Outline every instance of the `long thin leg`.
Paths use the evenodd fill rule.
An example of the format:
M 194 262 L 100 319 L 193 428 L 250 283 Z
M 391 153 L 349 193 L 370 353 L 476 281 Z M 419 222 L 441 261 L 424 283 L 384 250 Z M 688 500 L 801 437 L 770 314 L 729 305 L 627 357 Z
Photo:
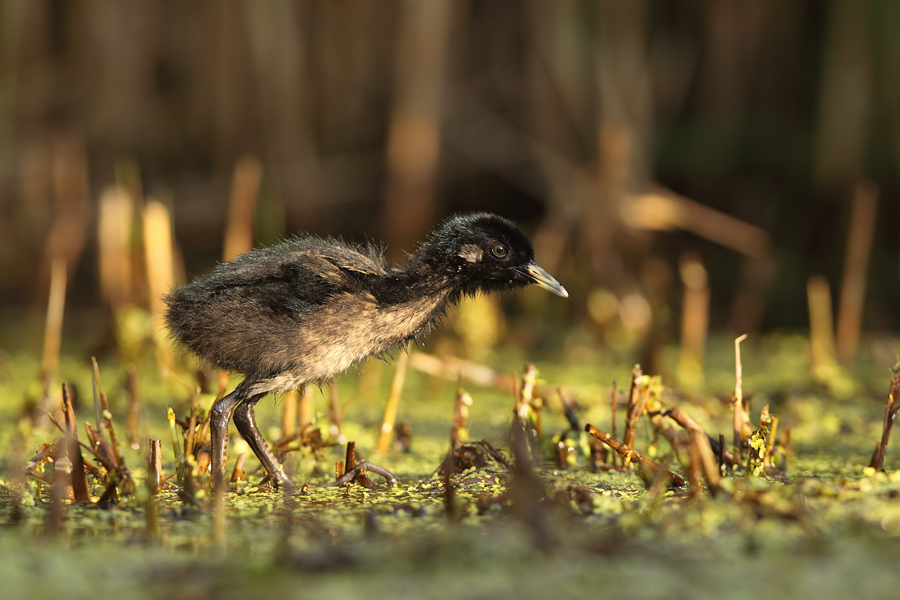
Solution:
M 255 406 L 263 395 L 258 395 L 245 399 L 234 411 L 233 419 L 238 430 L 254 452 L 267 471 L 278 485 L 291 490 L 297 486 L 284 473 L 283 466 L 278 461 L 261 434 L 255 420 Z
M 210 412 L 211 462 L 211 469 L 212 481 L 220 480 L 224 482 L 224 468 L 227 442 L 228 438 L 228 425 L 236 408 L 246 399 L 246 387 L 244 382 L 229 394 L 214 403 Z

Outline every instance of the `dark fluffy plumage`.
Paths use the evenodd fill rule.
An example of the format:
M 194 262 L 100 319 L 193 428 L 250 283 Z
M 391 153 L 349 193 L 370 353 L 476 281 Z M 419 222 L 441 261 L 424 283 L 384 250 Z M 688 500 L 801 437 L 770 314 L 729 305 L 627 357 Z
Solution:
M 173 290 L 167 297 L 166 321 L 173 337 L 196 355 L 220 368 L 245 374 L 246 381 L 213 408 L 225 422 L 242 402 L 251 402 L 243 429 L 235 413 L 235 421 L 244 437 L 254 428 L 252 405 L 265 393 L 292 390 L 307 382 L 327 379 L 372 354 L 386 354 L 409 339 L 425 335 L 450 304 L 471 293 L 503 291 L 535 283 L 561 296 L 568 296 L 563 287 L 534 263 L 532 243 L 513 223 L 494 215 L 481 213 L 454 217 L 444 222 L 401 266 L 389 266 L 379 250 L 351 245 L 337 240 L 302 236 L 272 247 L 255 250 L 217 267 L 210 275 Z M 213 448 L 213 468 L 220 468 L 225 446 L 219 457 Z M 217 434 L 213 426 L 214 445 L 223 444 L 221 431 Z M 259 456 L 270 473 L 274 465 Z

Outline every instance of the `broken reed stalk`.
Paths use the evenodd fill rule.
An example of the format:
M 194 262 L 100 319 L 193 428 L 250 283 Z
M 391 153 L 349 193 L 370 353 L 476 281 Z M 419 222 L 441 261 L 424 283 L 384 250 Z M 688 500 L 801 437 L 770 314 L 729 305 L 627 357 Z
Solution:
M 900 369 L 900 365 L 896 365 L 894 370 L 885 404 L 885 411 L 883 421 L 883 427 L 881 441 L 877 444 L 874 452 L 869 464 L 870 467 L 876 470 L 882 470 L 884 461 L 885 454 L 894 421 L 900 409 Z
M 259 161 L 251 156 L 243 156 L 238 160 L 234 170 L 228 218 L 225 236 L 223 254 L 223 262 L 227 262 L 252 249 L 253 245 L 256 208 L 259 188 L 262 177 L 262 167 Z
M 398 356 L 385 409 L 376 444 L 375 452 L 382 455 L 387 454 L 392 440 L 402 391 L 404 385 L 406 372 L 409 359 L 409 343 Z
M 66 428 L 57 421 L 52 416 L 48 416 L 50 421 L 62 434 L 77 443 L 79 447 L 90 453 L 102 467 L 112 474 L 117 470 L 113 459 L 111 459 L 112 453 L 107 442 L 91 427 L 90 423 L 84 423 L 89 444 L 85 444 L 69 434 Z M 25 467 L 25 472 L 42 481 L 52 484 L 52 477 L 46 477 L 35 471 L 35 467 L 45 461 L 47 455 L 55 452 L 57 446 L 53 444 L 43 444 L 38 452 Z M 84 463 L 85 470 L 96 476 L 100 473 L 98 469 L 89 463 Z
M 99 378 L 99 367 L 96 366 L 96 361 L 93 362 L 97 371 L 97 378 L 99 394 L 99 399 L 102 419 L 101 424 L 109 436 L 109 442 L 115 463 L 119 467 L 124 468 L 125 464 L 120 449 L 107 399 L 106 395 L 102 390 Z
M 230 479 L 231 483 L 246 479 L 245 465 L 246 457 L 246 453 L 240 453 L 237 457 Z
M 711 465 L 716 474 L 715 479 L 718 482 L 720 472 L 717 463 L 717 458 L 713 451 L 709 436 L 701 426 L 689 416 L 677 407 L 665 410 L 666 415 L 686 430 L 701 437 L 696 443 L 701 446 L 701 452 L 704 462 L 704 473 Z M 729 452 L 723 446 L 720 450 L 721 459 L 731 465 L 732 467 L 736 465 L 733 455 Z
M 117 313 L 123 306 L 133 303 L 134 297 L 132 273 L 133 267 L 131 241 L 133 236 L 134 212 L 134 200 L 124 187 L 117 185 L 106 188 L 102 193 L 99 204 L 98 230 L 97 234 L 101 291 L 104 298 Z
M 102 385 L 99 372 L 99 367 L 95 357 L 91 357 L 92 373 L 92 393 L 95 418 L 95 426 L 98 431 L 101 427 L 102 418 L 101 414 L 100 395 L 102 391 Z
M 749 257 L 763 256 L 768 252 L 769 244 L 768 236 L 763 229 L 745 222 L 667 190 L 656 191 L 628 197 L 622 211 L 622 218 L 629 225 L 639 229 L 662 230 L 680 228 L 739 252 Z
M 164 314 L 166 307 L 164 300 L 166 294 L 173 285 L 175 280 L 174 253 L 171 218 L 167 207 L 158 200 L 152 199 L 147 202 L 144 212 L 144 237 L 149 303 L 153 329 L 153 338 L 156 344 L 158 364 L 163 370 L 168 372 L 173 362 L 171 346 L 164 323 Z
M 691 447 L 695 449 L 695 453 L 699 456 L 702 471 L 710 492 L 715 497 L 719 490 L 721 475 L 718 463 L 714 454 L 707 434 L 702 431 L 692 431 Z
M 73 406 L 69 395 L 66 383 L 62 383 L 62 391 L 63 411 L 66 426 L 65 431 L 70 435 L 75 435 L 77 438 L 77 424 Z
M 114 453 L 108 441 L 103 437 L 101 432 L 93 428 L 90 423 L 86 422 L 84 424 L 87 437 L 94 456 L 111 475 L 117 471 L 117 465 Z
M 162 464 L 161 441 L 157 439 L 150 439 L 150 445 L 148 463 L 148 489 L 151 496 L 157 494 L 161 490 L 162 482 Z
M 742 368 L 740 348 L 740 343 L 749 337 L 745 334 L 735 339 L 734 343 L 735 353 L 735 384 L 732 401 L 733 403 L 733 449 L 734 457 L 739 464 L 743 457 L 743 446 L 744 440 L 743 436 L 744 418 L 744 413 L 742 387 Z
M 72 498 L 75 503 L 89 503 L 91 500 L 88 487 L 87 478 L 84 461 L 80 446 L 77 440 L 73 435 L 63 437 L 62 443 L 66 448 L 66 453 L 71 464 L 70 476 L 71 480 Z
M 684 291 L 681 330 L 681 355 L 679 371 L 679 378 L 683 385 L 695 388 L 702 384 L 704 356 L 708 328 L 710 294 L 707 272 L 699 256 L 694 253 L 686 253 L 680 260 L 679 271 L 684 287 Z
M 837 359 L 843 364 L 851 363 L 855 358 L 859 341 L 865 297 L 867 274 L 874 236 L 878 203 L 878 190 L 872 183 L 862 182 L 857 185 L 853 195 L 844 267 L 838 312 L 835 343 Z
M 282 413 L 282 439 L 292 435 L 297 431 L 298 417 L 298 406 L 300 394 L 298 390 L 292 390 L 285 393 L 283 402 L 284 406 Z
M 344 465 L 343 472 L 348 472 L 354 467 L 356 463 L 355 452 L 355 441 L 349 441 L 346 446 Z
M 312 391 L 310 384 L 304 384 L 299 391 L 298 410 L 298 422 L 300 427 L 304 427 L 311 424 L 313 420 Z
M 436 184 L 442 141 L 442 106 L 451 34 L 455 18 L 456 3 L 444 0 L 415 5 L 408 2 L 403 5 L 416 8 L 405 11 L 407 18 L 401 19 L 393 40 L 397 64 L 404 66 L 395 70 L 391 94 L 392 102 L 387 130 L 387 187 L 383 203 L 382 226 L 388 239 L 392 239 L 391 258 L 400 260 L 400 248 L 410 248 L 433 220 L 435 214 Z
M 516 416 L 524 422 L 527 420 L 528 414 L 534 400 L 536 380 L 536 367 L 532 364 L 525 364 L 521 380 L 521 385 L 517 386 L 518 392 L 515 399 L 515 406 Z M 535 413 L 538 411 L 531 411 Z
M 684 487 L 687 483 L 682 477 L 664 468 L 624 443 L 617 442 L 604 432 L 587 423 L 584 430 L 590 435 L 608 445 L 622 457 L 624 462 L 633 464 L 638 467 L 638 472 L 647 486 L 651 485 L 654 480 L 661 475 L 669 478 L 673 486 Z
M 515 376 L 509 376 L 495 371 L 483 365 L 455 357 L 445 357 L 441 358 L 422 352 L 416 352 L 411 355 L 409 366 L 414 369 L 436 378 L 441 378 L 454 381 L 461 375 L 465 380 L 480 386 L 499 389 L 506 392 L 514 391 L 517 380 Z
M 462 387 L 462 377 L 460 376 L 458 380 L 456 392 L 453 425 L 451 431 L 451 453 L 468 440 L 468 433 L 467 424 L 469 408 L 473 402 L 471 395 L 466 392 Z
M 642 414 L 646 398 L 643 393 L 644 381 L 643 374 L 639 365 L 635 365 L 633 369 L 633 374 L 631 387 L 626 414 L 626 424 L 623 439 L 624 445 L 631 447 L 634 443 L 636 436 L 637 424 Z
M 555 455 L 557 466 L 560 470 L 564 470 L 568 468 L 569 462 L 570 451 L 574 452 L 574 448 L 570 448 L 564 439 L 558 440 L 554 446 Z
M 366 461 L 364 461 L 358 465 L 357 463 L 355 449 L 355 441 L 349 441 L 347 444 L 342 476 L 344 474 L 355 473 L 351 481 L 370 489 L 375 486 L 374 482 L 369 478 L 366 472 L 370 466 L 375 467 L 375 472 L 385 472 L 379 467 L 371 465 Z
M 807 285 L 808 304 L 810 323 L 810 358 L 814 374 L 823 367 L 827 367 L 835 362 L 835 348 L 832 303 L 830 288 L 827 280 L 821 276 L 814 276 L 809 278 Z
M 581 430 L 580 424 L 577 416 L 575 412 L 575 408 L 572 401 L 566 392 L 564 392 L 561 388 L 557 388 L 557 393 L 563 408 L 564 414 L 571 430 L 579 433 Z
M 72 497 L 75 502 L 90 502 L 90 498 L 83 456 L 79 445 L 74 410 L 66 384 L 62 383 L 63 410 L 65 418 L 67 433 L 61 442 L 66 448 L 65 453 L 71 463 L 71 469 L 70 473 L 71 481 Z
M 701 476 L 702 462 L 697 445 L 694 442 L 694 434 L 692 434 L 691 441 L 685 445 L 688 454 L 689 462 L 686 474 L 689 487 L 689 493 L 690 497 L 695 499 L 700 497 L 702 493 Z
M 67 267 L 66 260 L 61 257 L 54 257 L 51 263 L 50 284 L 46 317 L 44 341 L 41 369 L 41 378 L 46 393 L 50 381 L 55 375 L 59 360 L 67 283 Z
M 692 420 L 684 415 L 685 419 L 694 425 L 685 428 L 690 433 L 686 445 L 689 459 L 688 478 L 691 490 L 691 497 L 696 498 L 701 494 L 700 482 L 701 473 L 706 480 L 710 494 L 716 496 L 720 488 L 720 468 L 713 451 L 707 434 Z

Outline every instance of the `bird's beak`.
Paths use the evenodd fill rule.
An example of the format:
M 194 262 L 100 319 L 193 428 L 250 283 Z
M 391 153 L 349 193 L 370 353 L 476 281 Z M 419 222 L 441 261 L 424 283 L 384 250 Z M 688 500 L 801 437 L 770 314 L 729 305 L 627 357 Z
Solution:
M 564 287 L 553 277 L 535 262 L 531 261 L 524 270 L 528 277 L 532 279 L 534 284 L 554 294 L 568 299 L 568 293 Z

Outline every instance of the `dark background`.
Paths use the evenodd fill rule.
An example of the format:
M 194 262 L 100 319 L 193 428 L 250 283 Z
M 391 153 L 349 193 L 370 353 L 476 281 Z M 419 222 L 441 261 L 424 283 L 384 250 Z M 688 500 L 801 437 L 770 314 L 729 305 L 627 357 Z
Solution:
M 604 287 L 619 295 L 650 287 L 675 308 L 681 298 L 678 263 L 688 250 L 699 255 L 709 272 L 712 328 L 738 331 L 806 327 L 806 281 L 817 273 L 828 278 L 836 301 L 843 267 L 851 202 L 858 184 L 872 182 L 880 195 L 863 321 L 866 329 L 888 332 L 898 328 L 898 162 L 900 150 L 900 3 L 857 0 L 645 2 L 530 1 L 112 2 L 26 1 L 0 4 L 0 307 L 44 311 L 51 256 L 68 258 L 70 310 L 99 306 L 96 229 L 98 198 L 114 182 L 170 205 L 177 240 L 188 275 L 206 272 L 221 256 L 233 170 L 241 156 L 255 156 L 263 168 L 255 231 L 258 244 L 300 231 L 388 241 L 390 254 L 400 259 L 442 216 L 456 211 L 490 210 L 517 220 L 535 236 L 538 260 L 573 292 L 565 308 L 570 323 L 584 322 L 589 291 Z M 619 217 L 622 205 L 651 190 L 688 199 L 760 228 L 767 242 L 754 258 L 696 232 L 673 226 L 655 232 L 629 226 Z

